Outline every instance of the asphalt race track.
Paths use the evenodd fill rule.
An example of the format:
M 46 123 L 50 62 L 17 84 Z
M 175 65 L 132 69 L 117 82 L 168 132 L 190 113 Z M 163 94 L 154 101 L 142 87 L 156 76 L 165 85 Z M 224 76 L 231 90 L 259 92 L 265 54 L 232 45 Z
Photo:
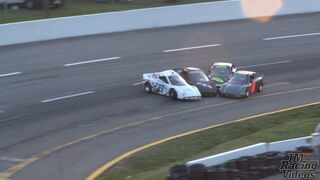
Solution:
M 12 180 L 76 180 L 83 179 L 98 167 L 125 152 L 156 140 L 190 130 L 233 120 L 247 116 L 302 104 L 320 101 L 320 13 L 276 17 L 265 24 L 251 20 L 233 21 L 118 33 L 43 42 L 4 47 L 0 47 L 0 92 L 0 173 L 10 175 Z M 213 62 L 225 60 L 235 63 L 239 68 L 260 72 L 265 75 L 265 86 L 262 92 L 247 99 L 205 98 L 196 102 L 174 101 L 166 97 L 146 94 L 140 84 L 142 73 L 160 71 L 176 67 L 195 66 L 207 70 Z M 12 166 L 11 171 L 4 171 Z

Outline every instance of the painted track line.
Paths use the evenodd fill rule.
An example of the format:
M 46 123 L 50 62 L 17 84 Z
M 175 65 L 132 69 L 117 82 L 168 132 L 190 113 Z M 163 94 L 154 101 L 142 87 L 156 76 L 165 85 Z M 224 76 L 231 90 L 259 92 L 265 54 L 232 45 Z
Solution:
M 240 69 L 254 67 L 266 66 L 280 64 L 289 63 L 293 61 L 288 60 L 286 61 L 280 61 L 268 63 L 258 64 L 255 65 L 241 66 L 237 68 Z
M 207 45 L 204 45 L 191 47 L 181 48 L 176 49 L 164 50 L 163 52 L 167 53 L 170 52 L 183 51 L 197 49 L 206 48 L 213 47 L 217 47 L 222 45 L 220 44 L 211 44 Z
M 16 162 L 21 162 L 25 160 L 25 159 L 18 158 L 6 157 L 2 157 L 1 156 L 0 161 Z
M 116 131 L 124 129 L 151 122 L 158 120 L 162 118 L 175 116 L 180 114 L 194 112 L 225 105 L 230 104 L 237 102 L 238 101 L 228 101 L 223 103 L 204 106 L 199 107 L 192 109 L 188 109 L 180 111 L 157 116 L 156 116 L 152 118 L 134 122 L 113 128 L 104 130 L 100 132 L 95 133 L 63 144 L 58 145 L 35 155 L 17 164 L 16 164 L 1 172 L 0 173 L 0 180 L 4 179 L 8 179 L 15 174 L 23 169 L 27 166 L 36 161 L 55 152 L 66 148 L 76 144 L 96 138 L 105 135 L 112 133 Z M 268 94 L 264 95 L 264 97 L 280 95 L 305 91 L 309 90 L 320 89 L 320 86 L 315 86 L 313 87 L 300 89 L 278 92 L 272 94 Z M 115 164 L 120 161 L 111 161 Z M 255 98 L 263 98 L 259 96 Z M 89 180 L 89 177 L 85 179 Z M 97 175 L 96 172 L 95 170 L 95 175 Z M 107 169 L 111 167 L 111 166 L 107 168 Z M 252 99 L 255 97 L 251 98 Z
M 22 74 L 22 72 L 11 72 L 13 73 L 0 74 L 0 77 L 5 77 L 17 75 Z
M 107 58 L 101 59 L 93 60 L 78 62 L 67 64 L 63 65 L 66 67 L 79 65 L 93 63 L 101 62 L 105 61 L 109 61 L 119 59 L 122 57 L 109 57 L 111 58 Z
M 65 96 L 54 98 L 40 101 L 43 103 L 46 103 L 60 100 L 74 97 L 81 96 L 89 94 L 95 93 L 95 91 L 90 91 L 81 93 L 75 94 L 73 94 Z
M 262 39 L 265 41 L 274 40 L 282 39 L 293 38 L 301 37 L 312 36 L 320 35 L 320 33 L 309 33 L 307 34 L 301 34 L 291 35 L 285 36 L 271 37 Z
M 129 151 L 119 156 L 108 162 L 90 174 L 85 180 L 94 180 L 103 173 L 121 161 L 137 153 L 160 144 L 183 137 L 193 134 L 198 133 L 203 131 L 230 124 L 232 124 L 249 120 L 255 118 L 262 117 L 267 115 L 271 115 L 296 109 L 314 105 L 316 105 L 320 104 L 320 102 L 315 102 L 313 103 L 305 104 L 282 109 L 254 115 L 242 118 L 227 122 L 206 127 L 193 130 L 182 133 L 166 138 L 150 143 Z

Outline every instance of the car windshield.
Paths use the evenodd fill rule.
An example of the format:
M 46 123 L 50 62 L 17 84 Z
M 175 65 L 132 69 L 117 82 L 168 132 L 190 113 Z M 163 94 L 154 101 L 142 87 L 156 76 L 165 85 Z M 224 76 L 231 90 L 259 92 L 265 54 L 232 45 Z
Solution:
M 249 80 L 248 76 L 246 75 L 241 74 L 237 74 L 233 76 L 229 81 L 230 85 L 231 84 L 241 85 L 248 84 Z
M 177 86 L 186 86 L 187 84 L 184 79 L 179 76 L 175 75 L 171 76 L 168 77 L 168 78 L 172 85 Z
M 218 76 L 229 77 L 231 75 L 231 71 L 229 67 L 227 66 L 220 66 L 216 65 L 218 66 L 213 66 L 212 70 L 212 74 L 210 74 L 214 76 Z
M 203 81 L 205 82 L 209 81 L 208 77 L 206 76 L 204 72 L 200 71 L 190 71 L 189 74 L 189 80 L 197 82 L 199 81 Z

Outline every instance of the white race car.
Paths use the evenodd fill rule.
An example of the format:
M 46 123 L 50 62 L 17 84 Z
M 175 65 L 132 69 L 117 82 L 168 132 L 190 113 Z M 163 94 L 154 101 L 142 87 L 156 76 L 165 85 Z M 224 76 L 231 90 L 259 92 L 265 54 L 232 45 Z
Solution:
M 197 88 L 197 87 L 189 85 L 179 74 L 172 70 L 167 70 L 160 72 L 143 74 L 143 84 L 146 92 L 148 93 L 152 93 L 152 92 L 171 97 L 171 98 L 176 99 L 190 99 L 197 100 L 201 99 L 201 94 Z

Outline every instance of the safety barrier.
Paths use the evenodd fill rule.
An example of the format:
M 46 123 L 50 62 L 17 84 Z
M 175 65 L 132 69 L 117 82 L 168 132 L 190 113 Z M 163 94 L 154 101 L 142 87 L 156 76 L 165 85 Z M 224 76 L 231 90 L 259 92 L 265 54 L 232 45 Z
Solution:
M 230 1 L 213 2 L 192 4 L 134 10 L 107 13 L 67 17 L 16 23 L 12 23 L 0 25 L 0 46 L 7 45 L 31 42 L 48 40 L 71 37 L 108 33 L 153 28 L 193 24 L 220 21 L 241 19 L 265 16 L 271 16 L 293 14 L 313 12 L 320 11 L 320 0 L 262 0 L 258 1 L 254 0 L 228 0 Z M 263 4 L 257 5 L 256 1 Z
M 271 151 L 282 151 L 280 152 L 288 151 L 292 151 L 301 146 L 311 146 L 311 140 L 312 136 L 306 136 L 308 137 L 304 137 L 287 140 L 274 142 L 270 143 L 261 143 L 242 148 L 215 155 L 195 160 L 187 162 L 186 165 L 190 166 L 194 164 L 202 164 L 208 167 L 213 166 L 224 163 L 230 160 L 238 158 L 245 156 L 251 156 Z

